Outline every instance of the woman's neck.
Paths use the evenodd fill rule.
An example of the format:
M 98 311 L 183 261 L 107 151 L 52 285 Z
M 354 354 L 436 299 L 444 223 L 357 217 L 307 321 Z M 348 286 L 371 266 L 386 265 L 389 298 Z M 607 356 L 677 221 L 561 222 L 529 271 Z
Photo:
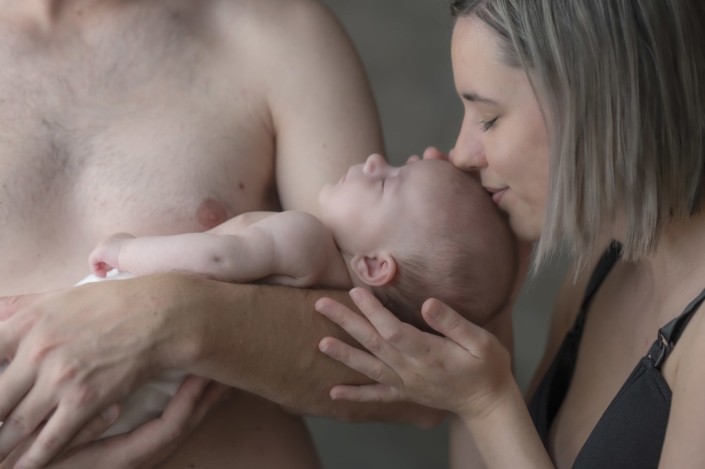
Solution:
M 656 303 L 665 303 L 668 298 L 693 297 L 705 287 L 705 212 L 700 212 L 687 220 L 676 222 L 669 226 L 660 238 L 656 250 L 643 260 L 636 263 L 634 267 L 639 277 L 648 284 L 641 291 L 648 291 Z

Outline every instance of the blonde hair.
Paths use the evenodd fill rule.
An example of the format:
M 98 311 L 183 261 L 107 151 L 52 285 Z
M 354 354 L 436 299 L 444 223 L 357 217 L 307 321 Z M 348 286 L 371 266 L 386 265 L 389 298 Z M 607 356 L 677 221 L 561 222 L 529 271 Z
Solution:
M 524 68 L 541 103 L 551 139 L 550 177 L 546 212 L 537 254 L 538 263 L 565 238 L 578 266 L 592 255 L 592 250 L 601 233 L 621 216 L 626 217 L 622 257 L 628 260 L 638 260 L 653 250 L 665 228 L 673 221 L 686 219 L 700 209 L 703 191 L 705 120 L 705 93 L 702 82 L 705 78 L 705 2 L 688 0 L 458 0 L 451 3 L 453 17 L 476 16 L 498 34 L 502 60 L 506 65 Z

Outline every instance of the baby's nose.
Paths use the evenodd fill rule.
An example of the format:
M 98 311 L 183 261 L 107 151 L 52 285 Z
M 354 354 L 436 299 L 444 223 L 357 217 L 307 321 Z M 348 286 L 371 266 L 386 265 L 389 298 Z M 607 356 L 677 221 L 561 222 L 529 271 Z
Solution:
M 372 174 L 379 169 L 384 167 L 387 163 L 383 156 L 378 154 L 374 154 L 369 156 L 362 170 L 367 174 Z

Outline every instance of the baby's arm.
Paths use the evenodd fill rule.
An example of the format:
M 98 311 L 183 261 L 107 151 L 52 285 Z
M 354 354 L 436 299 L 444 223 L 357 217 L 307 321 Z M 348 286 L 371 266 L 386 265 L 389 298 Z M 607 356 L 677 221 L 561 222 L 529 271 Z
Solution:
M 99 245 L 91 256 L 91 267 L 96 275 L 104 276 L 106 270 L 113 268 L 139 275 L 145 275 L 168 272 L 187 272 L 211 277 L 227 281 L 243 283 L 274 277 L 278 283 L 293 286 L 311 286 L 329 273 L 331 264 L 343 263 L 327 228 L 314 216 L 301 212 L 283 212 L 263 219 L 233 234 L 196 233 L 172 236 L 135 238 L 128 235 L 115 235 Z

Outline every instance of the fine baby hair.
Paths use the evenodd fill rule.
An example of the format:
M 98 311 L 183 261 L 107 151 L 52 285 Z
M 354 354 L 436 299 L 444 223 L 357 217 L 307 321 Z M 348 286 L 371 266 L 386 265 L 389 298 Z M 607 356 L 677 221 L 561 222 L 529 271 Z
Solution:
M 475 324 L 483 325 L 502 309 L 508 300 L 516 273 L 516 258 L 514 241 L 507 223 L 489 196 L 475 178 L 451 165 L 442 165 L 452 173 L 449 184 L 436 188 L 433 194 L 434 216 L 426 225 L 418 227 L 425 242 L 415 246 L 396 258 L 397 271 L 393 280 L 385 286 L 373 288 L 373 292 L 381 302 L 401 320 L 427 332 L 437 334 L 426 322 L 421 315 L 421 307 L 428 298 L 435 298 L 441 301 Z

